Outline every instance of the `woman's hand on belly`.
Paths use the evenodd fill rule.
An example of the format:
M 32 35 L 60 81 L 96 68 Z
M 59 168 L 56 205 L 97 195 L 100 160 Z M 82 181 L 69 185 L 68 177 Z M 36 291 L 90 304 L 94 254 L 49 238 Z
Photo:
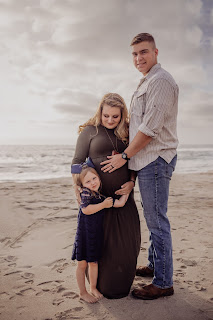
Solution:
M 121 189 L 118 190 L 114 193 L 117 195 L 122 195 L 129 194 L 132 190 L 134 187 L 134 182 L 132 181 L 128 181 L 121 186 Z

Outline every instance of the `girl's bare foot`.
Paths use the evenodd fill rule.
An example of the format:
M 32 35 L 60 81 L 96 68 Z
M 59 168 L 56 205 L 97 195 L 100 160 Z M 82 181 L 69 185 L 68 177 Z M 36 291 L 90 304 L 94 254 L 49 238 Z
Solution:
M 98 300 L 96 297 L 90 294 L 86 291 L 87 292 L 85 292 L 82 294 L 80 294 L 80 298 L 85 301 L 89 303 L 96 303 Z
M 91 294 L 99 300 L 103 298 L 103 295 L 96 289 L 98 288 L 95 288 L 90 290 Z

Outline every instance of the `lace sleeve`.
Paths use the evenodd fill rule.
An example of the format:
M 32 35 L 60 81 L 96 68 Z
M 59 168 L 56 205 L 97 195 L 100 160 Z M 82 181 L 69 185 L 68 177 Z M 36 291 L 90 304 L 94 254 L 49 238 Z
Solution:
M 87 207 L 91 202 L 92 196 L 92 195 L 89 189 L 83 188 L 81 194 L 80 193 L 81 200 L 80 207 L 83 208 Z

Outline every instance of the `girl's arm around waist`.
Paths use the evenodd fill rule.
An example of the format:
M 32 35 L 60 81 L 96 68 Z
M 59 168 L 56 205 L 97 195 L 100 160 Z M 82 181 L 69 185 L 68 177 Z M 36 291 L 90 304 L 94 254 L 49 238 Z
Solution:
M 121 207 L 123 207 L 126 203 L 128 199 L 129 195 L 130 194 L 126 194 L 124 195 L 123 195 L 119 198 L 121 199 L 116 199 L 113 206 L 116 208 Z
M 102 210 L 102 209 L 107 208 L 109 208 L 113 206 L 113 199 L 110 197 L 106 198 L 103 202 L 96 204 L 91 204 L 84 208 L 81 208 L 82 212 L 87 215 L 90 215 Z

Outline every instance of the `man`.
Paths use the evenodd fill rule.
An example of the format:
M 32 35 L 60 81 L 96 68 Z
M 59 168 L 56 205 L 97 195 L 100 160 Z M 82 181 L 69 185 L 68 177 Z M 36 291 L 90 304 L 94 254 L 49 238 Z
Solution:
M 134 297 L 146 300 L 155 299 L 164 296 L 168 296 L 174 294 L 173 283 L 173 272 L 172 243 L 169 219 L 167 216 L 167 210 L 169 191 L 169 185 L 172 174 L 175 168 L 177 158 L 176 151 L 178 143 L 176 128 L 177 124 L 178 92 L 178 87 L 170 74 L 162 68 L 157 61 L 158 51 L 155 44 L 154 38 L 149 33 L 141 33 L 134 37 L 131 44 L 132 48 L 133 62 L 135 66 L 144 76 L 141 80 L 136 90 L 133 95 L 130 110 L 130 143 L 123 153 L 108 157 L 109 160 L 103 162 L 104 166 L 102 170 L 109 173 L 119 168 L 129 161 L 129 168 L 137 172 L 139 187 L 141 195 L 144 214 L 150 234 L 150 245 L 148 255 L 148 266 L 137 268 L 136 275 L 145 276 L 153 276 L 152 284 L 144 286 L 139 289 L 135 289 L 132 293 Z M 119 193 L 122 194 L 122 188 Z

